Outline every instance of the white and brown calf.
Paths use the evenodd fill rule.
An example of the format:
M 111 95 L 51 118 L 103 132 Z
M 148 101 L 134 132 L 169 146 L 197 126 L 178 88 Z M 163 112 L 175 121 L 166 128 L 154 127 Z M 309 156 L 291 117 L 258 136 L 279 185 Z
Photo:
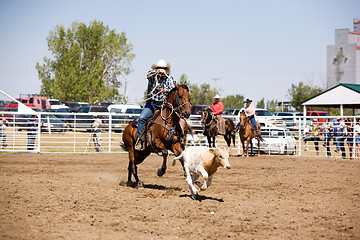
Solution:
M 218 167 L 222 166 L 227 169 L 230 169 L 230 165 L 228 161 L 229 155 L 229 150 L 225 147 L 216 148 L 212 148 L 201 146 L 190 146 L 185 149 L 182 154 L 177 157 L 173 159 L 173 166 L 177 160 L 182 160 L 184 163 L 184 168 L 186 179 L 193 197 L 198 197 L 198 190 L 195 188 L 194 183 L 198 185 L 201 190 L 206 190 L 210 185 L 212 181 L 213 175 L 217 170 Z M 201 186 L 201 183 L 195 181 L 199 178 L 200 173 L 204 180 L 204 182 Z

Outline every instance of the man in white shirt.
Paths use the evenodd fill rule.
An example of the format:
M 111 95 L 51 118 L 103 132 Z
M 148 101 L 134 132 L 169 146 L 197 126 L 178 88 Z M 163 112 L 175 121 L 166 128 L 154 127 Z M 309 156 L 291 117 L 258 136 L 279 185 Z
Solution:
M 245 113 L 248 118 L 252 124 L 254 128 L 255 132 L 255 136 L 257 137 L 258 135 L 256 122 L 255 117 L 255 108 L 253 104 L 252 105 L 252 100 L 248 99 L 247 98 L 245 102 L 246 104 Z

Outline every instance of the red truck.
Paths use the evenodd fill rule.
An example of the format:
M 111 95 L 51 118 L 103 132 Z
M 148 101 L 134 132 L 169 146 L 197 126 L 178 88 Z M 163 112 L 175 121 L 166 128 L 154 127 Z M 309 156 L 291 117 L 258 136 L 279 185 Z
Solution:
M 24 104 L 29 107 L 35 107 L 40 109 L 43 111 L 46 109 L 50 109 L 51 107 L 50 103 L 46 97 L 32 96 L 31 97 L 19 98 L 17 98 L 18 101 Z M 14 101 L 5 105 L 11 108 L 16 108 L 18 107 L 18 103 Z

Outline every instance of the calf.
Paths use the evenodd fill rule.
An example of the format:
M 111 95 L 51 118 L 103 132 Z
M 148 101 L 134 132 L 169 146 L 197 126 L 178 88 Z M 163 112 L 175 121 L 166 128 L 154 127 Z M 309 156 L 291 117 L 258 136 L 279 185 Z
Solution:
M 188 183 L 192 196 L 196 198 L 198 196 L 198 192 L 194 185 L 194 183 L 198 185 L 201 190 L 206 190 L 210 185 L 212 181 L 213 175 L 217 170 L 218 167 L 222 166 L 227 169 L 230 169 L 230 165 L 228 161 L 229 153 L 226 147 L 214 148 L 210 148 L 202 146 L 190 146 L 185 149 L 182 154 L 177 157 L 173 159 L 173 165 L 175 165 L 176 160 L 179 160 L 185 164 L 183 164 L 187 183 Z M 199 178 L 200 173 L 204 179 L 204 183 L 201 185 L 201 183 L 195 181 Z

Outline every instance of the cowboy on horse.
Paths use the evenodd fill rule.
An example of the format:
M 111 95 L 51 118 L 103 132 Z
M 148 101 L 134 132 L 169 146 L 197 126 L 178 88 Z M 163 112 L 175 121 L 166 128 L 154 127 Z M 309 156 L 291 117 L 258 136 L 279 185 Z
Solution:
M 220 135 L 225 135 L 225 125 L 223 117 L 222 119 L 222 115 L 224 108 L 223 104 L 224 103 L 220 102 L 220 95 L 218 94 L 216 94 L 215 98 L 214 96 L 214 101 L 211 106 L 210 109 L 212 110 L 216 120 L 217 121 L 218 131 Z
M 246 104 L 245 113 L 247 117 L 250 121 L 252 126 L 255 131 L 255 137 L 258 137 L 257 124 L 256 125 L 255 114 L 255 108 L 253 104 L 252 105 L 252 100 L 248 99 L 247 98 L 245 102 Z M 236 127 L 232 134 L 236 134 L 234 133 L 238 130 L 240 123 L 241 122 L 239 122 Z
M 157 63 L 152 65 L 150 70 L 147 75 L 148 82 L 147 95 L 148 101 L 147 99 L 146 104 L 142 112 L 139 117 L 137 129 L 137 141 L 135 147 L 136 150 L 143 150 L 143 144 L 145 141 L 145 134 L 142 133 L 144 127 L 149 117 L 152 116 L 156 109 L 161 109 L 161 107 L 163 102 L 168 96 L 171 90 L 175 88 L 175 82 L 172 76 L 168 75 L 167 73 L 171 67 L 163 60 L 159 60 Z

